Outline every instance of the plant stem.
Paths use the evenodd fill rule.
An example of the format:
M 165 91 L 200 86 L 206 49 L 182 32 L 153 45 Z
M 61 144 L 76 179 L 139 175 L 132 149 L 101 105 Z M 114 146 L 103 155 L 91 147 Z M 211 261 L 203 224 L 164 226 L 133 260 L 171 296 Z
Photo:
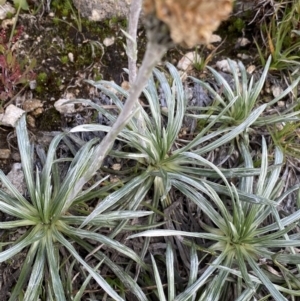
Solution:
M 76 184 L 73 188 L 73 195 L 75 195 L 82 189 L 83 185 L 87 183 L 102 165 L 104 159 L 111 149 L 116 138 L 120 132 L 126 125 L 135 112 L 134 108 L 136 104 L 141 93 L 146 85 L 149 78 L 153 69 L 161 59 L 167 49 L 167 45 L 160 45 L 156 43 L 148 42 L 146 52 L 144 56 L 142 64 L 139 70 L 135 81 L 132 85 L 130 89 L 128 98 L 121 112 L 116 121 L 110 130 L 102 141 L 95 149 L 94 154 L 91 160 L 89 169 L 85 172 L 82 178 L 78 180 Z
M 128 34 L 131 36 L 132 40 L 128 38 L 127 39 L 127 48 L 128 60 L 129 78 L 129 82 L 131 85 L 134 81 L 136 77 L 137 71 L 136 65 L 137 57 L 137 45 L 136 41 L 138 22 L 142 4 L 142 0 L 132 0 L 130 8 L 129 22 L 128 27 Z
M 15 22 L 14 20 L 13 26 L 11 30 L 10 36 L 8 44 L 8 49 L 10 49 L 14 33 L 18 19 L 21 8 L 21 4 L 19 4 L 17 12 L 15 18 Z

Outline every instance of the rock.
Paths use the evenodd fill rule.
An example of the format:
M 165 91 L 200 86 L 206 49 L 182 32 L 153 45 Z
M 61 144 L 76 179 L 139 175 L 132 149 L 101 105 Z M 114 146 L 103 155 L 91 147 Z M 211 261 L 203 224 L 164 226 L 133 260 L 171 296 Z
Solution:
M 12 5 L 13 4 L 11 4 L 7 2 L 7 3 L 3 4 L 5 5 L 0 5 L 0 20 L 4 20 L 6 17 L 8 13 L 15 14 L 16 10 L 15 9 Z
M 220 70 L 224 72 L 231 73 L 232 73 L 232 71 L 228 62 L 228 60 L 223 60 L 216 62 L 216 67 Z M 233 61 L 231 61 L 233 66 L 237 72 L 239 72 L 239 68 L 237 62 Z
M 38 108 L 34 110 L 31 114 L 35 117 L 37 117 L 41 115 L 44 111 L 44 109 L 42 108 Z
M 74 5 L 80 12 L 83 17 L 87 18 L 92 21 L 101 21 L 115 17 L 125 18 L 128 17 L 131 0 L 100 0 L 102 1 L 96 0 L 73 0 Z
M 247 72 L 250 74 L 251 74 L 256 70 L 256 66 L 255 65 L 251 65 L 247 68 Z
M 11 151 L 8 149 L 0 149 L 0 159 L 5 160 L 5 159 L 9 159 L 11 155 Z
M 112 169 L 118 171 L 121 169 L 121 164 L 115 163 L 117 164 L 113 164 L 112 167 Z
M 21 194 L 24 195 L 26 191 L 26 186 L 24 176 L 24 174 L 22 170 L 22 166 L 21 163 L 14 163 L 12 167 L 12 169 L 7 175 L 7 177 L 10 181 Z M 2 188 L 5 192 L 9 193 L 9 191 L 5 186 L 4 188 L 2 184 Z
M 244 37 L 240 38 L 238 38 L 236 44 L 235 43 L 235 48 L 245 47 L 246 46 L 251 43 L 250 40 Z
M 217 43 L 222 41 L 222 39 L 219 35 L 215 34 L 212 34 L 209 39 L 209 44 L 212 43 Z
M 57 100 L 54 104 L 54 106 L 58 112 L 59 111 L 62 114 L 72 114 L 76 112 L 75 105 L 73 103 L 69 103 L 67 104 L 65 103 L 70 101 L 70 99 L 62 99 L 64 98 Z
M 238 53 L 237 56 L 239 58 L 242 60 L 247 60 L 251 58 L 250 56 L 244 53 Z
M 34 116 L 38 116 L 42 114 L 44 110 L 43 109 L 43 104 L 41 100 L 35 99 L 31 99 L 29 100 L 25 100 L 23 104 L 23 108 L 26 112 L 30 113 Z
M 5 113 L 0 115 L 0 123 L 5 126 L 15 127 L 16 123 L 25 111 L 11 104 L 6 108 Z
M 69 61 L 73 63 L 74 61 L 74 54 L 70 52 L 69 51 L 68 56 Z
M 37 89 L 36 88 L 37 84 L 36 80 L 33 80 L 29 81 L 29 86 L 31 90 Z
M 29 127 L 32 128 L 36 128 L 35 119 L 33 116 L 29 115 L 28 114 L 26 120 Z
M 194 50 L 193 52 L 189 52 L 184 55 L 179 61 L 177 65 L 177 68 L 181 70 L 186 71 L 192 68 L 192 66 L 195 62 L 200 60 L 201 59 L 199 55 Z
M 2 21 L 1 26 L 3 29 L 7 29 L 10 27 L 8 26 L 13 26 L 13 25 L 16 21 L 16 17 L 14 17 L 10 19 L 6 19 Z
M 113 45 L 115 41 L 115 38 L 113 37 L 107 37 L 103 40 L 103 44 L 107 47 Z
M 275 98 L 280 96 L 283 92 L 283 90 L 280 86 L 274 85 L 272 85 L 271 88 L 272 93 Z

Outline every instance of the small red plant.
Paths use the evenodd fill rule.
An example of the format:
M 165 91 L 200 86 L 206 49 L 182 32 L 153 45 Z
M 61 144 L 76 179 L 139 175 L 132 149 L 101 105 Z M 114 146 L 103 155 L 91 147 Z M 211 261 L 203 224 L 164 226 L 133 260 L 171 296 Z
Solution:
M 35 79 L 35 74 L 33 70 L 37 61 L 33 60 L 29 63 L 27 59 L 23 59 L 19 58 L 11 46 L 15 44 L 19 40 L 24 29 L 22 25 L 17 31 L 10 43 L 7 38 L 7 33 L 5 29 L 0 30 L 0 102 L 4 102 L 8 100 L 14 96 L 16 89 L 17 85 L 22 84 L 27 84 L 31 80 Z

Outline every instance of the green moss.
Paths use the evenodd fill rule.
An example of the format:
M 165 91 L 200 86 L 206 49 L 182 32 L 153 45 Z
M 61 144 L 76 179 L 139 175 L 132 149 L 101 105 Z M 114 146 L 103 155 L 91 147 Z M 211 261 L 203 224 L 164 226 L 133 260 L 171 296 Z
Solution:
M 68 17 L 72 14 L 72 10 L 73 8 L 71 2 L 68 0 L 55 0 L 51 1 L 51 6 L 52 10 L 56 12 L 57 17 L 61 18 L 64 17 Z
M 38 74 L 36 80 L 38 84 L 43 84 L 47 82 L 48 76 L 45 72 L 42 72 Z
M 233 20 L 230 26 L 229 27 L 229 31 L 234 32 L 242 32 L 243 28 L 244 30 L 246 25 L 245 22 L 245 21 L 240 18 L 232 18 Z
M 61 20 L 57 17 L 54 17 L 52 20 L 52 22 L 55 24 L 53 25 L 58 25 L 60 21 Z
M 62 56 L 60 59 L 62 64 L 66 64 L 70 61 L 69 60 L 68 56 Z
M 124 19 L 120 21 L 120 23 L 123 28 L 127 28 L 128 26 L 128 20 L 126 19 Z
M 58 88 L 61 86 L 62 82 L 63 81 L 59 78 L 56 79 L 56 84 Z
M 94 80 L 97 81 L 98 81 L 102 80 L 102 76 L 100 73 L 99 75 L 95 76 Z
M 237 31 L 242 32 L 242 31 L 245 27 L 245 22 L 241 19 L 237 19 L 237 20 L 234 25 L 237 30 Z
M 69 9 L 65 8 L 61 11 L 62 16 L 67 17 L 68 16 L 70 12 Z
M 56 12 L 61 12 L 64 8 L 65 1 L 63 0 L 55 0 L 51 1 L 51 8 Z
M 41 72 L 37 75 L 36 79 L 37 83 L 37 87 L 35 88 L 35 92 L 39 95 L 41 95 L 45 93 L 46 87 L 49 79 L 47 73 L 43 72 Z
M 97 68 L 93 68 L 93 78 L 95 81 L 99 81 L 103 79 L 103 76 L 102 75 Z
M 12 19 L 13 18 L 15 14 L 10 12 L 7 12 L 5 19 Z
M 42 86 L 38 85 L 35 90 L 38 95 L 39 93 L 39 95 L 43 93 L 44 90 Z
M 114 26 L 114 25 L 118 24 L 119 19 L 118 18 L 114 16 L 115 17 L 113 17 L 109 20 L 109 24 L 110 26 Z
M 82 19 L 82 25 L 86 27 L 91 27 L 95 26 L 95 22 L 91 21 L 88 19 Z

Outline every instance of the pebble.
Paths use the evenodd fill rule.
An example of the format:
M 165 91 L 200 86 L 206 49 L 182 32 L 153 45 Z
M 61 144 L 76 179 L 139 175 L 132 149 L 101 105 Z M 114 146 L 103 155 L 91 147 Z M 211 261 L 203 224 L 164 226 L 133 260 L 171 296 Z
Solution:
M 73 63 L 74 61 L 74 57 L 73 53 L 69 52 L 68 55 L 68 57 L 69 61 Z
M 115 41 L 115 38 L 113 37 L 107 37 L 103 40 L 103 44 L 107 47 L 113 45 Z
M 14 16 L 12 19 L 6 19 L 2 21 L 1 26 L 3 29 L 7 29 L 15 23 L 16 19 Z
M 7 175 L 7 177 L 19 192 L 23 195 L 25 194 L 26 190 L 26 186 L 25 181 L 24 174 L 22 170 L 22 166 L 21 163 L 14 163 L 11 170 Z M 5 187 L 1 188 L 4 190 L 8 193 L 10 193 L 10 191 Z
M 5 159 L 9 159 L 11 155 L 11 151 L 8 149 L 0 149 L 0 159 L 5 160 Z
M 256 69 L 256 66 L 254 65 L 250 65 L 249 67 L 248 65 L 247 72 L 248 74 L 252 74 Z
M 216 63 L 216 67 L 220 70 L 224 72 L 231 73 L 232 73 L 232 71 L 228 62 L 228 60 L 224 59 L 225 60 L 217 61 Z M 237 62 L 232 60 L 232 62 L 231 60 L 234 69 L 239 73 L 239 68 Z
M 37 84 L 36 80 L 33 80 L 29 81 L 29 86 L 31 90 L 37 89 L 36 88 Z
M 33 116 L 29 115 L 28 114 L 26 120 L 29 127 L 32 128 L 36 128 L 35 118 Z
M 118 171 L 121 169 L 121 164 L 115 163 L 117 164 L 113 164 L 112 167 L 112 169 Z
M 237 56 L 238 57 L 242 60 L 246 60 L 250 58 L 250 56 L 246 54 L 242 53 L 238 53 Z
M 70 101 L 70 99 L 66 99 L 62 98 L 58 100 L 54 103 L 54 108 L 62 114 L 72 114 L 76 112 L 75 105 L 71 103 L 65 104 Z
M 283 89 L 279 86 L 275 85 L 272 85 L 271 88 L 272 93 L 275 98 L 279 96 L 283 93 Z
M 252 42 L 249 41 L 251 40 L 246 39 L 248 38 L 243 37 L 242 38 L 238 38 L 238 39 L 236 43 L 235 48 L 244 47 Z
M 25 111 L 19 108 L 12 104 L 8 106 L 5 111 L 4 114 L 0 114 L 0 122 L 5 126 L 15 127 L 16 123 L 23 114 Z
M 222 41 L 222 40 L 221 36 L 214 34 L 212 34 L 209 39 L 209 43 L 217 43 Z
M 200 59 L 199 53 L 198 55 L 194 50 L 193 52 L 189 52 L 184 55 L 179 61 L 177 65 L 177 68 L 180 70 L 186 71 L 191 69 L 193 64 L 197 61 L 200 61 L 201 57 Z
M 29 113 L 32 113 L 32 115 L 37 116 L 42 114 L 43 110 L 43 104 L 41 100 L 37 99 L 28 99 L 30 100 L 25 100 L 22 107 L 24 108 L 22 109 Z

